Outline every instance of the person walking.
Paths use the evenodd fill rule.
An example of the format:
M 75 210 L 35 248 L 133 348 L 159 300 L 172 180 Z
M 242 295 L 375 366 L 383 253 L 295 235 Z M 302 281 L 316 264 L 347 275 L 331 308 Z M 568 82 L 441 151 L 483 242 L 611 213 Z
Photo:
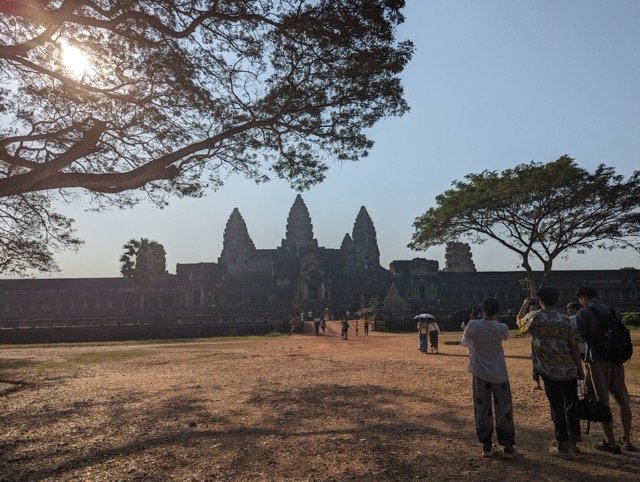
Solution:
M 438 343 L 440 328 L 437 322 L 434 317 L 434 319 L 427 319 L 427 325 L 428 335 L 431 351 L 433 353 L 438 353 Z
M 620 445 L 627 451 L 637 451 L 631 440 L 632 413 L 630 407 L 630 399 L 625 380 L 625 369 L 623 364 L 618 364 L 608 360 L 606 355 L 599 348 L 598 339 L 604 335 L 600 320 L 592 310 L 594 310 L 603 317 L 608 317 L 613 308 L 598 299 L 597 291 L 592 286 L 580 287 L 576 295 L 577 300 L 583 308 L 576 313 L 576 322 L 578 331 L 587 346 L 585 359 L 597 401 L 609 406 L 609 392 L 611 392 L 619 405 L 622 430 L 622 435 L 616 440 L 613 429 L 613 424 L 604 422 L 601 424 L 606 438 L 594 447 L 605 452 L 620 453 L 621 449 Z
M 417 325 L 417 329 L 419 337 L 418 342 L 418 350 L 422 352 L 422 353 L 426 353 L 427 349 L 427 337 L 428 335 L 427 320 L 423 318 L 419 318 Z
M 364 329 L 364 332 L 365 336 L 368 336 L 369 328 L 369 323 L 368 318 L 365 318 L 364 325 L 363 324 Z
M 314 327 L 314 331 L 316 336 L 319 336 L 319 332 L 321 320 L 320 317 L 316 317 L 313 319 Z
M 359 322 L 360 321 L 356 320 L 354 326 L 354 328 L 356 336 L 358 336 L 359 328 Z
M 348 340 L 348 334 L 349 324 L 346 315 L 343 319 L 341 327 L 341 338 L 344 340 Z
M 548 450 L 550 455 L 568 459 L 573 458 L 573 453 L 578 452 L 577 442 L 581 441 L 579 420 L 567 413 L 567 408 L 578 401 L 577 388 L 577 379 L 585 379 L 578 344 L 580 340 L 577 331 L 567 316 L 557 311 L 555 307 L 560 295 L 559 290 L 553 287 L 542 287 L 537 292 L 537 300 L 530 298 L 525 299 L 517 315 L 517 324 L 521 332 L 531 334 L 531 340 L 533 371 L 543 379 L 545 393 L 549 403 L 552 422 L 554 426 L 555 442 Z
M 470 319 L 462 336 L 461 345 L 469 347 L 470 353 L 468 370 L 472 375 L 472 386 L 475 427 L 478 439 L 482 446 L 482 457 L 491 457 L 499 451 L 492 440 L 494 429 L 494 412 L 495 414 L 495 427 L 498 443 L 503 446 L 502 458 L 514 459 L 519 454 L 515 446 L 515 432 L 511 391 L 502 343 L 509 335 L 508 326 L 497 319 L 500 304 L 496 298 L 486 298 L 482 303 L 483 319 Z

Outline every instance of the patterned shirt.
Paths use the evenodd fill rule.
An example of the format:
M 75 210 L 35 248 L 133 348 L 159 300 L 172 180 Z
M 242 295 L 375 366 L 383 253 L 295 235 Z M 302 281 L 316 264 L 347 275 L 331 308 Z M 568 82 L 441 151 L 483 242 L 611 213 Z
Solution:
M 540 310 L 529 312 L 524 318 L 516 320 L 521 332 L 530 334 L 532 351 L 533 367 L 534 371 L 552 380 L 561 381 L 573 380 L 577 378 L 577 367 L 570 350 L 572 346 L 576 347 L 580 340 L 578 332 L 567 316 L 557 311 L 550 311 Z

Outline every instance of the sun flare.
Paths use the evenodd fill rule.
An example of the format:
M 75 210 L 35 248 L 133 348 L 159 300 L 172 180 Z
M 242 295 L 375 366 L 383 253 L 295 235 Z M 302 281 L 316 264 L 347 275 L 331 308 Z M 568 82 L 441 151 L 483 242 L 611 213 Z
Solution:
M 88 58 L 81 50 L 76 47 L 70 45 L 66 42 L 61 42 L 61 59 L 63 64 L 69 72 L 74 78 L 79 78 L 88 72 L 90 65 Z

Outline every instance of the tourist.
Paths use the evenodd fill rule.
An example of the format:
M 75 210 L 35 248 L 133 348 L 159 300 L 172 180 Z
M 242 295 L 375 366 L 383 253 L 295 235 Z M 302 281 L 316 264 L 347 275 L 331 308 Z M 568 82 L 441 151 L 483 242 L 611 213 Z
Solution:
M 330 312 L 328 308 L 325 308 L 322 316 L 322 320 L 326 323 L 325 324 L 330 321 L 331 317 L 331 316 Z
M 418 342 L 418 350 L 422 352 L 422 353 L 426 353 L 427 349 L 427 341 L 428 331 L 426 319 L 420 317 L 417 324 L 417 329 L 419 337 Z
M 440 331 L 440 327 L 435 319 L 427 319 L 427 327 L 430 346 L 432 352 L 438 354 L 438 340 Z
M 325 333 L 326 327 L 326 322 L 323 318 L 320 323 L 320 327 L 322 331 L 324 337 Z
M 588 286 L 580 288 L 576 295 L 577 300 L 583 308 L 578 311 L 576 315 L 577 328 L 580 335 L 587 345 L 585 360 L 588 368 L 597 401 L 609 406 L 609 391 L 613 394 L 619 406 L 622 429 L 622 435 L 617 441 L 614 436 L 612 423 L 601 423 L 606 438 L 596 445 L 597 449 L 614 453 L 620 453 L 620 443 L 626 451 L 636 451 L 635 447 L 631 442 L 631 434 L 632 418 L 629 394 L 625 382 L 625 372 L 624 365 L 611 362 L 598 350 L 597 338 L 603 335 L 598 317 L 586 307 L 593 308 L 603 316 L 607 318 L 612 308 L 597 298 L 597 291 L 592 287 Z
M 348 339 L 348 334 L 349 324 L 346 315 L 343 319 L 341 327 L 341 337 L 344 341 Z
M 314 327 L 314 331 L 316 336 L 319 336 L 320 325 L 321 319 L 320 321 L 320 317 L 316 317 L 313 319 Z
M 568 459 L 572 458 L 574 452 L 580 452 L 576 444 L 581 440 L 579 420 L 567 413 L 567 408 L 578 400 L 577 391 L 577 378 L 585 379 L 578 347 L 579 335 L 567 316 L 557 311 L 555 307 L 560 295 L 559 290 L 553 287 L 542 287 L 537 292 L 538 301 L 531 298 L 525 299 L 517 315 L 517 324 L 521 331 L 531 335 L 533 369 L 543 380 L 545 393 L 549 402 L 551 417 L 554 427 L 555 441 L 548 451 L 551 455 Z
M 354 328 L 356 336 L 358 336 L 359 328 L 359 320 L 356 320 L 354 326 Z
M 368 336 L 369 328 L 369 322 L 367 317 L 365 317 L 364 324 L 364 332 L 365 336 Z
M 503 446 L 502 458 L 511 459 L 517 456 L 518 452 L 515 446 L 515 435 L 512 398 L 502 343 L 509 335 L 508 326 L 498 320 L 499 302 L 494 298 L 486 298 L 482 303 L 483 319 L 470 319 L 462 336 L 461 345 L 469 347 L 470 355 L 468 370 L 472 375 L 472 388 L 475 426 L 478 439 L 482 445 L 482 457 L 491 457 L 499 451 L 492 440 L 494 427 L 493 413 L 495 413 L 495 427 L 498 443 Z

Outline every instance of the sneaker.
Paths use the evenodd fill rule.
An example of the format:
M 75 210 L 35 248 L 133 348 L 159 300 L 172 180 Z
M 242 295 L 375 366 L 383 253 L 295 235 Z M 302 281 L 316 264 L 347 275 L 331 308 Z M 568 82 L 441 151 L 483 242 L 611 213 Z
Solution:
M 519 453 L 516 447 L 514 446 L 505 446 L 503 451 L 502 458 L 507 459 L 514 459 Z
M 498 447 L 494 444 L 489 445 L 491 446 L 483 446 L 483 450 L 482 455 L 483 457 L 490 458 L 492 457 L 499 452 Z
M 619 445 L 615 444 L 616 445 L 610 445 L 607 441 L 603 439 L 601 442 L 597 443 L 594 447 L 598 450 L 609 452 L 616 454 L 617 454 L 621 453 L 621 449 Z
M 565 449 L 561 448 L 557 446 L 553 446 L 549 448 L 548 453 L 553 456 L 562 458 L 563 459 L 572 459 L 573 457 L 572 453 L 569 451 Z

